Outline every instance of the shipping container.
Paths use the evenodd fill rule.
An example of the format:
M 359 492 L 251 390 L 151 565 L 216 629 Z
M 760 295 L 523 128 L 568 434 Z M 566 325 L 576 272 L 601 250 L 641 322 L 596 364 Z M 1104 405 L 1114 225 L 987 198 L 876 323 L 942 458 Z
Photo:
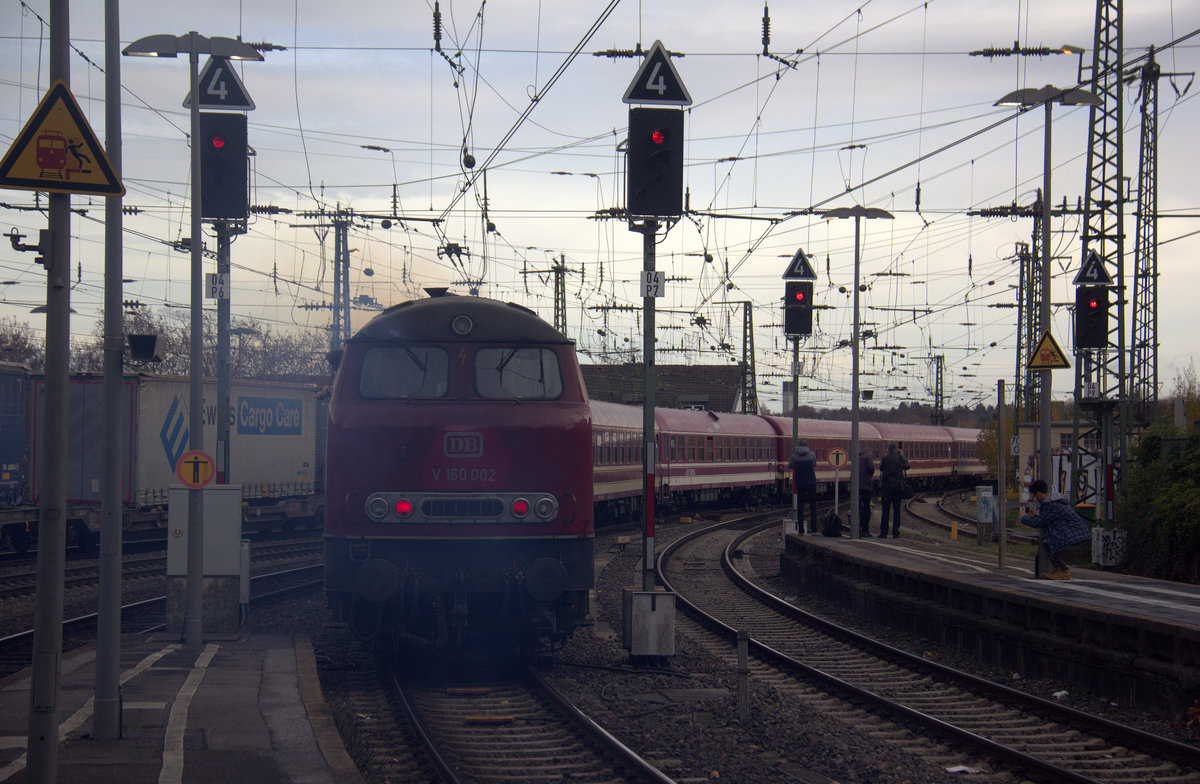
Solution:
M 232 381 L 229 391 L 230 425 L 229 466 L 222 466 L 217 443 L 217 392 L 215 383 L 203 383 L 203 449 L 216 460 L 220 483 L 243 485 L 245 499 L 257 499 L 312 494 L 316 485 L 316 386 L 250 381 Z M 190 447 L 189 379 L 180 377 L 140 376 L 137 382 L 136 422 L 137 472 L 133 498 L 137 504 L 165 503 L 169 486 L 181 483 L 175 474 L 176 463 Z
M 274 382 L 233 380 L 229 388 L 230 432 L 227 466 L 217 440 L 217 392 L 215 380 L 206 379 L 202 386 L 203 450 L 211 456 L 217 469 L 215 483 L 243 485 L 243 531 L 252 532 L 276 528 L 319 527 L 323 519 L 322 471 L 317 450 L 326 409 L 315 385 Z M 184 453 L 190 450 L 190 378 L 139 374 L 124 376 L 121 391 L 122 432 L 120 449 L 123 526 L 126 539 L 162 536 L 166 528 L 170 486 L 183 484 L 174 471 Z M 98 542 L 103 469 L 105 457 L 102 375 L 72 375 L 68 397 L 68 543 L 86 547 Z M 43 478 L 39 471 L 40 437 L 45 424 L 44 376 L 13 372 L 9 391 L 9 377 L 0 369 L 0 467 L 9 461 L 8 431 L 28 422 L 25 432 L 11 436 L 24 454 L 17 464 L 29 481 L 16 480 L 14 493 L 25 498 L 8 506 L 2 519 L 4 543 L 15 549 L 27 549 L 30 524 L 34 526 Z M 11 391 L 13 412 L 20 408 L 23 413 L 10 423 L 8 417 Z M 7 487 L 0 479 L 0 493 Z
M 23 366 L 0 362 L 0 506 L 9 507 L 26 503 L 25 488 L 27 372 Z

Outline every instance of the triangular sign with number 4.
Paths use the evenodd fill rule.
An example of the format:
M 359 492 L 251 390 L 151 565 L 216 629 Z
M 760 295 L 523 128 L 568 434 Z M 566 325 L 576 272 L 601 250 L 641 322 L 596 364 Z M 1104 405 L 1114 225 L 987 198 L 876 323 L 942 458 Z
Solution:
M 1114 282 L 1100 256 L 1094 250 L 1090 250 L 1082 266 L 1072 282 L 1078 286 L 1112 286 Z
M 217 109 L 249 111 L 255 109 L 255 104 L 235 70 L 230 65 L 229 58 L 213 55 L 209 59 L 198 77 L 200 96 L 199 109 Z M 190 108 L 192 97 L 190 90 L 182 103 L 184 108 Z
M 687 106 L 692 104 L 692 99 L 670 60 L 669 54 L 660 41 L 656 40 L 647 54 L 639 70 L 629 85 L 622 99 L 626 104 L 654 104 Z
M 809 260 L 802 249 L 798 249 L 790 261 L 787 269 L 782 276 L 785 279 L 816 280 L 817 276 Z

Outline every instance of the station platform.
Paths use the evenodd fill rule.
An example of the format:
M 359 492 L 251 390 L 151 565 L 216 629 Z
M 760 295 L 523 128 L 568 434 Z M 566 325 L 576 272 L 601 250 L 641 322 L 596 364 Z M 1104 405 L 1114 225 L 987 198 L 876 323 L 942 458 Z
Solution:
M 846 606 L 879 623 L 894 626 L 951 646 L 1026 677 L 1051 677 L 1079 686 L 1121 704 L 1139 707 L 1170 720 L 1178 720 L 1200 695 L 1200 586 L 1155 580 L 1072 565 L 1070 581 L 1035 579 L 1032 556 L 1015 557 L 1009 552 L 1001 569 L 995 545 L 979 546 L 968 542 L 928 539 L 902 530 L 901 538 L 828 538 L 817 535 L 786 535 L 780 558 L 780 577 Z
M 307 637 L 247 633 L 232 639 L 207 642 L 200 649 L 181 646 L 177 635 L 129 636 L 122 640 L 121 660 L 122 738 L 103 742 L 91 738 L 95 650 L 88 648 L 63 654 L 58 711 L 60 738 L 57 779 L 60 784 L 194 784 L 217 782 L 224 784 L 361 784 L 362 780 L 344 746 L 323 698 L 311 644 Z M 30 680 L 28 670 L 0 683 L 0 782 L 25 782 Z

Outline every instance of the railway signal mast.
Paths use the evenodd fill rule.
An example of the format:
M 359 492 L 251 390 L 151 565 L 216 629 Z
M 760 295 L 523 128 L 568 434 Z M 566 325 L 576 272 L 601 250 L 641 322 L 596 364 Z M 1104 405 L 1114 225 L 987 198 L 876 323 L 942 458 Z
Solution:
M 655 298 L 665 296 L 663 273 L 655 270 L 655 240 L 662 218 L 666 232 L 683 215 L 683 191 L 684 107 L 692 103 L 691 97 L 671 62 L 669 54 L 661 42 L 655 40 L 621 100 L 629 105 L 628 122 L 626 211 L 630 230 L 643 234 L 643 261 L 642 284 L 644 329 L 643 350 L 644 372 L 643 423 L 644 461 L 644 493 L 643 592 L 654 591 L 654 510 L 656 443 L 654 426 L 655 384 L 654 356 Z M 673 604 L 671 616 L 673 654 Z M 635 609 L 633 623 L 639 621 Z
M 784 334 L 792 341 L 792 389 L 791 408 L 792 430 L 791 446 L 794 451 L 798 438 L 798 412 L 799 348 L 800 338 L 812 335 L 813 292 L 816 275 L 809 260 L 802 249 L 797 249 L 783 275 L 785 282 L 784 309 Z M 793 533 L 800 533 L 798 526 L 799 517 L 798 498 L 793 487 Z

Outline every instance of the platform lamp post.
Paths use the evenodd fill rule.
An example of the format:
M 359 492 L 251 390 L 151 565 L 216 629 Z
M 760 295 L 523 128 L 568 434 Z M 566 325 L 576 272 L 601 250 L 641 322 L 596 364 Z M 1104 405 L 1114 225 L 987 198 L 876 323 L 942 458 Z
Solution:
M 208 38 L 193 31 L 183 35 L 157 34 L 138 39 L 124 49 L 122 53 L 131 56 L 176 57 L 181 53 L 188 54 L 190 71 L 191 203 L 191 275 L 189 423 L 189 450 L 203 450 L 203 411 L 202 388 L 203 366 L 203 286 L 201 208 L 201 181 L 199 55 L 204 54 L 240 60 L 264 60 L 263 55 L 248 44 L 235 39 L 220 37 Z M 188 545 L 184 635 L 184 643 L 191 648 L 203 645 L 202 560 L 203 552 L 203 496 L 201 490 L 191 488 L 188 492 Z
M 1040 267 L 1041 298 L 1039 305 L 1039 328 L 1043 335 L 1051 331 L 1051 189 L 1051 140 L 1052 106 L 1057 103 L 1069 106 L 1080 105 L 1100 105 L 1100 100 L 1093 92 L 1080 88 L 1063 89 L 1047 85 L 1041 88 L 1024 88 L 1008 93 L 994 105 L 1019 107 L 1024 111 L 1040 104 L 1045 106 L 1042 211 L 1042 257 Z M 1042 369 L 1040 381 L 1039 445 L 1038 449 L 1039 477 L 1053 489 L 1051 432 L 1052 410 L 1051 369 Z
M 855 227 L 854 254 L 852 335 L 851 340 L 852 364 L 852 420 L 850 454 L 851 465 L 850 478 L 850 510 L 848 516 L 851 539 L 859 539 L 861 523 L 857 519 L 859 514 L 860 492 L 859 486 L 860 416 L 859 402 L 860 396 L 859 369 L 860 347 L 860 240 L 862 219 L 894 219 L 893 215 L 886 210 L 855 205 L 847 208 L 836 208 L 822 212 L 823 217 L 830 219 L 853 218 Z

